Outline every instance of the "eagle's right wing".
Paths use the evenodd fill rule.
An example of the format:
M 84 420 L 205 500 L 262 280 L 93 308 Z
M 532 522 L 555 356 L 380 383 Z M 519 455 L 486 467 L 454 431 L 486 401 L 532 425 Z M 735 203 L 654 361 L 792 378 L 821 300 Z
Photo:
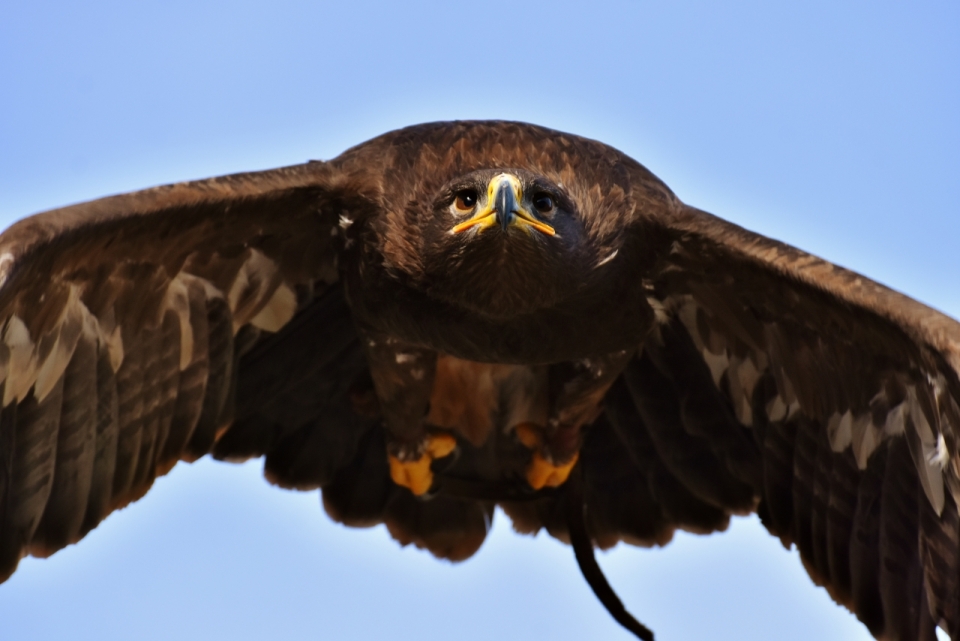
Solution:
M 192 460 L 208 452 L 233 417 L 239 355 L 261 334 L 276 333 L 336 279 L 337 213 L 331 203 L 334 172 L 326 163 L 310 163 L 281 169 L 182 183 L 106 198 L 40 214 L 18 222 L 0 236 L 0 556 L 0 580 L 12 574 L 23 554 L 46 555 L 81 538 L 110 512 L 144 495 L 157 475 L 167 472 L 180 458 Z M 333 311 L 350 319 L 346 308 Z

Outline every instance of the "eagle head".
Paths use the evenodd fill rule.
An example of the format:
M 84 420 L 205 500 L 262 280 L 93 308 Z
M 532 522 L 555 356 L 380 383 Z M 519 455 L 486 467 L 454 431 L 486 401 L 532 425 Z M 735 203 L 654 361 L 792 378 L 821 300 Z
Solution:
M 638 267 L 656 253 L 647 250 L 648 236 L 640 222 L 672 208 L 674 195 L 642 166 L 605 144 L 521 123 L 476 122 L 472 123 L 432 123 L 394 132 L 349 151 L 334 162 L 348 178 L 377 188 L 363 194 L 369 206 L 366 241 L 355 228 L 359 247 L 369 250 L 360 261 L 368 278 L 378 272 L 395 292 L 413 293 L 411 300 L 438 301 L 443 309 L 462 310 L 498 323 L 542 312 L 577 310 L 578 314 L 596 315 L 600 301 L 621 300 L 621 293 L 639 284 Z
M 418 221 L 421 231 L 422 286 L 432 296 L 488 317 L 508 318 L 554 307 L 585 284 L 591 253 L 577 204 L 561 186 L 532 171 L 513 168 L 492 168 L 472 171 L 451 181 L 440 189 Z

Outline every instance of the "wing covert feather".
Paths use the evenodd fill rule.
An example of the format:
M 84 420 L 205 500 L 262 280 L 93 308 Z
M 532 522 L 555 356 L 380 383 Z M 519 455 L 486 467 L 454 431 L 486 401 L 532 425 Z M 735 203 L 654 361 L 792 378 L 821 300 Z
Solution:
M 694 209 L 681 206 L 665 224 L 672 247 L 652 277 L 644 282 L 659 322 L 645 348 L 660 363 L 665 353 L 685 362 L 687 372 L 706 366 L 711 377 L 688 378 L 676 387 L 681 398 L 685 387 L 720 391 L 726 409 L 711 409 L 714 415 L 730 414 L 759 447 L 741 457 L 740 467 L 751 468 L 750 458 L 763 470 L 756 483 L 741 475 L 758 495 L 761 519 L 786 544 L 795 544 L 811 577 L 841 603 L 853 609 L 874 634 L 903 639 L 927 638 L 937 624 L 960 639 L 958 504 L 960 500 L 960 376 L 960 323 L 852 272 Z M 723 429 L 698 432 L 708 442 L 732 442 Z M 686 352 L 676 335 L 689 336 L 694 348 Z M 738 509 L 736 502 L 726 500 L 718 505 L 730 512 Z M 678 415 L 673 424 L 688 427 L 691 418 Z
M 182 459 L 193 460 L 207 453 L 232 419 L 238 357 L 233 335 L 249 325 L 269 334 L 281 330 L 297 311 L 296 288 L 336 281 L 334 171 L 322 162 L 274 170 L 171 185 L 94 201 L 33 216 L 12 226 L 0 238 L 0 379 L 4 384 L 0 427 L 0 579 L 8 577 L 23 554 L 47 555 L 82 537 L 110 512 L 144 495 L 156 477 Z

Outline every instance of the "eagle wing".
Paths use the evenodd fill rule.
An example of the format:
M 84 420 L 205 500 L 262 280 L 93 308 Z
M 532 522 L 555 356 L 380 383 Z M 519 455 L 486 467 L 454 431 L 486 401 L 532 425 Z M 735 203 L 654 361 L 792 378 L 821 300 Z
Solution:
M 81 538 L 110 512 L 144 495 L 154 480 L 181 459 L 193 460 L 207 453 L 235 413 L 240 356 L 256 342 L 272 335 L 336 281 L 335 237 L 338 217 L 330 205 L 334 172 L 322 162 L 172 185 L 103 199 L 40 214 L 10 227 L 0 239 L 0 581 L 10 575 L 24 554 L 45 556 Z M 314 315 L 327 311 L 342 325 L 348 310 L 314 305 Z
M 812 579 L 857 614 L 874 635 L 905 639 L 931 639 L 936 624 L 960 638 L 960 540 L 957 521 L 960 502 L 960 324 L 940 313 L 854 273 L 691 208 L 681 207 L 664 224 L 672 246 L 644 284 L 658 316 L 657 326 L 607 398 L 607 411 L 600 427 L 615 435 L 646 475 L 647 486 L 671 524 L 695 530 L 723 528 L 723 515 L 757 509 L 764 524 L 787 545 L 795 544 Z
M 362 179 L 323 162 L 157 188 L 40 214 L 14 226 L 0 237 L 0 580 L 11 574 L 23 554 L 46 555 L 82 537 L 108 513 L 143 495 L 159 473 L 208 453 L 229 461 L 265 455 L 268 479 L 287 488 L 320 488 L 330 516 L 353 526 L 385 522 L 394 537 L 455 561 L 473 554 L 486 536 L 497 500 L 521 532 L 544 528 L 564 540 L 569 536 L 562 499 L 554 494 L 520 502 L 441 495 L 421 502 L 390 481 L 379 410 L 343 289 L 337 282 L 336 240 L 343 198 L 363 197 Z M 930 639 L 936 624 L 960 639 L 960 324 L 856 274 L 680 204 L 643 219 L 638 228 L 666 239 L 665 249 L 638 274 L 658 322 L 605 397 L 604 411 L 586 431 L 580 457 L 588 531 L 597 545 L 666 543 L 677 528 L 704 533 L 725 529 L 731 515 L 758 511 L 766 526 L 786 544 L 796 544 L 811 576 L 856 613 L 876 636 Z

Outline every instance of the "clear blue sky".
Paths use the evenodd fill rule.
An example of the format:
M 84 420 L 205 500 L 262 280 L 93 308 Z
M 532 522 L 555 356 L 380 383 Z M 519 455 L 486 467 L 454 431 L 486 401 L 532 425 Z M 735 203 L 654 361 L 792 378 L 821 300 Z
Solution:
M 223 2 L 7 2 L 0 17 L 0 223 L 40 210 L 155 184 L 327 158 L 378 133 L 418 122 L 465 117 L 525 120 L 600 139 L 637 158 L 668 183 L 684 201 L 862 272 L 960 317 L 960 6 L 955 2 L 643 2 L 639 1 L 419 3 Z M 629 639 L 607 616 L 580 577 L 571 551 L 546 537 L 518 537 L 499 513 L 491 537 L 475 558 L 456 567 L 395 544 L 383 528 L 350 531 L 327 520 L 316 493 L 298 494 L 272 489 L 261 477 L 259 461 L 236 467 L 207 461 L 177 468 L 138 503 L 112 516 L 81 543 L 46 560 L 28 559 L 0 591 L 0 639 L 372 639 Z M 786 551 L 752 519 L 737 519 L 726 534 L 705 537 L 680 535 L 662 551 L 620 547 L 600 560 L 627 606 L 665 641 L 696 639 L 868 639 L 866 631 L 808 580 L 794 551 Z

